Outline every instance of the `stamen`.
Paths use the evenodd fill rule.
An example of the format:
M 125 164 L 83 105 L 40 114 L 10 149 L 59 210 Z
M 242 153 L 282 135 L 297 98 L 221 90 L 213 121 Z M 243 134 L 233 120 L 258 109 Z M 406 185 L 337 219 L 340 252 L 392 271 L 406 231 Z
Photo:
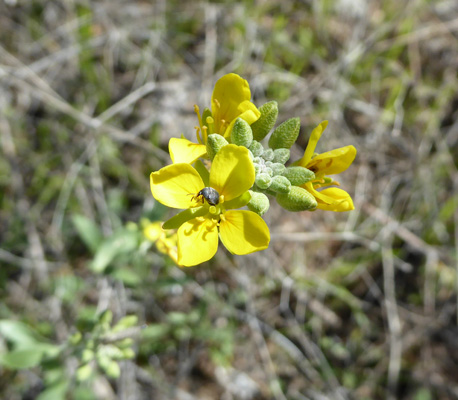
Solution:
M 202 141 L 202 140 L 200 136 L 200 128 L 197 126 L 193 127 L 196 129 L 196 137 L 199 144 L 203 144 Z
M 220 128 L 219 132 L 221 135 L 225 135 L 224 134 L 228 125 L 227 121 L 223 119 L 221 119 Z
M 207 126 L 203 126 L 202 129 L 202 135 L 203 143 L 206 144 L 207 142 L 208 134 L 208 130 Z
M 208 116 L 206 119 L 206 123 L 209 129 L 209 134 L 211 134 L 215 133 L 214 124 L 215 121 L 214 120 L 212 117 Z
M 203 124 L 202 121 L 199 107 L 197 106 L 199 105 L 194 105 L 194 110 L 197 115 L 200 127 L 202 129 Z
M 340 186 L 340 183 L 334 180 L 330 177 L 324 177 L 323 180 L 323 184 L 320 186 L 332 186 L 330 185 Z

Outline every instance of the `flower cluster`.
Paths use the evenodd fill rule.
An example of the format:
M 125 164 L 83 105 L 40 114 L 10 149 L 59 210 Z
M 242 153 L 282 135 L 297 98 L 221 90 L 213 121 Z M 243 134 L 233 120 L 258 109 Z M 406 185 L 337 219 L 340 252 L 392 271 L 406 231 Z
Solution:
M 157 221 L 155 222 L 151 222 L 147 220 L 142 221 L 143 230 L 143 234 L 146 239 L 150 242 L 154 243 L 158 251 L 169 256 L 177 264 L 177 237 L 176 233 L 170 233 L 170 230 L 167 234 L 162 228 L 162 223 Z
M 247 254 L 267 248 L 270 240 L 269 229 L 261 217 L 270 207 L 269 196 L 275 198 L 278 204 L 288 211 L 311 211 L 318 209 L 333 211 L 348 211 L 354 208 L 350 195 L 338 187 L 338 182 L 328 176 L 340 173 L 348 168 L 356 156 L 356 149 L 351 145 L 320 154 L 315 153 L 316 146 L 327 125 L 327 121 L 322 122 L 313 130 L 302 158 L 286 165 L 290 159 L 290 149 L 298 138 L 300 129 L 300 118 L 291 118 L 274 129 L 278 114 L 278 106 L 275 101 L 269 102 L 258 108 L 251 102 L 251 93 L 247 81 L 235 74 L 224 75 L 216 84 L 211 99 L 211 109 L 205 108 L 201 115 L 199 107 L 194 106 L 200 124 L 196 129 L 196 143 L 183 138 L 172 138 L 169 143 L 169 150 L 173 163 L 151 174 L 151 191 L 156 200 L 170 208 L 185 209 L 163 224 L 163 229 L 177 229 L 177 252 L 174 258 L 178 265 L 189 266 L 196 265 L 212 258 L 217 251 L 219 239 L 230 252 L 240 255 Z M 272 134 L 266 144 L 261 143 L 272 130 Z M 236 210 L 247 205 L 248 210 Z

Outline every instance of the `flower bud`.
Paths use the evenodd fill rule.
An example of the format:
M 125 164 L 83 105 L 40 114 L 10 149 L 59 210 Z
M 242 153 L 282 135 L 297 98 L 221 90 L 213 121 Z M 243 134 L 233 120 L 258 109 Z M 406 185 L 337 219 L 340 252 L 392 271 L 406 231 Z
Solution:
M 207 154 L 211 160 L 213 160 L 215 156 L 222 147 L 228 144 L 228 141 L 222 136 L 218 134 L 212 134 L 208 136 L 206 146 Z
M 295 186 L 299 186 L 305 183 L 310 181 L 315 178 L 315 174 L 310 170 L 306 168 L 299 166 L 293 166 L 287 168 L 283 174 L 291 183 L 291 184 Z
M 278 163 L 284 164 L 289 160 L 290 156 L 290 150 L 286 148 L 279 148 L 274 150 L 274 157 L 273 162 Z
M 261 189 L 266 189 L 270 186 L 272 179 L 270 175 L 266 173 L 261 173 L 255 177 L 255 184 Z
M 265 149 L 261 157 L 266 161 L 272 161 L 274 158 L 274 153 L 272 149 L 268 148 L 269 149 Z
M 247 205 L 249 210 L 250 210 L 256 213 L 261 216 L 269 209 L 270 205 L 269 199 L 268 198 L 265 194 L 257 192 L 251 191 L 250 192 L 251 196 L 251 200 L 250 201 Z
M 249 149 L 252 153 L 254 157 L 258 157 L 262 155 L 264 151 L 264 149 L 261 143 L 255 140 L 254 139 L 249 147 Z
M 290 192 L 286 194 L 281 193 L 277 194 L 276 199 L 279 205 L 285 209 L 294 212 L 312 210 L 316 209 L 317 203 L 313 195 L 303 188 L 296 186 L 292 186 Z
M 281 193 L 285 194 L 290 192 L 291 186 L 291 184 L 289 180 L 283 176 L 274 176 L 272 179 L 271 185 L 269 186 L 269 190 L 272 190 L 277 193 Z
M 259 119 L 251 125 L 254 140 L 260 141 L 267 135 L 274 126 L 278 115 L 278 105 L 276 101 L 273 101 L 266 103 L 259 108 L 261 115 Z
M 270 148 L 275 149 L 283 148 L 290 149 L 296 140 L 299 134 L 300 126 L 300 118 L 291 118 L 284 122 L 275 129 L 270 138 L 268 143 Z
M 244 120 L 238 117 L 233 126 L 231 134 L 231 143 L 236 145 L 243 146 L 248 148 L 251 144 L 253 140 L 253 135 L 252 130 L 249 124 Z

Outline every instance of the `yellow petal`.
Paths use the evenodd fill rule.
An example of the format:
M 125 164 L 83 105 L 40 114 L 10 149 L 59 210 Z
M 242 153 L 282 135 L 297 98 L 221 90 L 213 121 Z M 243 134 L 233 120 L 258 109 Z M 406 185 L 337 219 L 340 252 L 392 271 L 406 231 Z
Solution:
M 186 163 L 193 164 L 197 159 L 206 155 L 206 146 L 201 144 L 197 144 L 183 138 L 172 138 L 169 142 L 169 152 L 173 163 Z
M 315 174 L 331 175 L 340 173 L 344 171 L 351 165 L 355 158 L 357 152 L 354 146 L 346 146 L 341 148 L 340 148 L 320 154 L 314 158 L 308 163 L 307 168 L 315 172 Z
M 221 148 L 213 160 L 210 172 L 210 186 L 219 192 L 220 195 L 223 195 L 226 202 L 239 196 L 251 188 L 255 179 L 255 173 L 253 164 L 249 156 L 248 149 L 244 147 L 230 144 Z
M 160 222 L 151 222 L 143 228 L 143 233 L 146 238 L 150 241 L 152 242 L 156 242 L 161 236 L 165 236 L 165 232 L 163 230 L 161 226 L 163 224 Z
M 321 203 L 317 198 L 318 207 L 316 208 L 329 211 L 339 212 L 350 211 L 354 209 L 353 201 L 350 195 L 345 191 L 341 189 L 337 188 L 328 188 L 321 191 L 321 194 L 334 199 L 334 203 L 330 204 Z
M 261 114 L 259 110 L 257 108 L 252 102 L 247 100 L 241 103 L 240 104 L 238 108 L 240 114 L 238 117 L 242 118 L 244 120 L 250 125 L 257 121 L 259 118 Z
M 257 120 L 261 114 L 254 105 L 254 104 L 250 102 L 251 94 L 248 82 L 236 74 L 231 73 L 226 75 L 225 75 L 216 82 L 212 96 L 212 112 L 215 122 L 216 133 L 225 134 L 221 131 L 223 119 L 226 124 L 225 131 L 227 131 L 227 125 L 243 114 L 246 111 L 251 110 Z M 247 118 L 251 118 L 251 116 L 247 116 Z
M 294 165 L 302 166 L 307 168 L 308 163 L 310 162 L 315 151 L 316 146 L 322 134 L 328 125 L 328 121 L 323 121 L 313 130 L 311 134 L 303 157 L 299 160 L 294 163 Z
M 176 247 L 174 248 L 169 248 L 167 253 L 168 255 L 172 260 L 175 264 L 180 265 L 178 262 L 177 248 Z
M 178 235 L 174 234 L 167 238 L 163 238 L 159 239 L 156 243 L 156 247 L 161 253 L 166 254 L 177 264 L 178 264 L 177 257 L 177 236 Z
M 309 182 L 302 186 L 306 189 L 316 198 L 317 202 L 317 208 L 319 209 L 338 212 L 343 211 L 349 211 L 354 209 L 353 203 L 351 197 L 348 193 L 341 189 L 337 188 L 329 188 L 319 191 L 315 190 L 311 182 Z
M 191 165 L 183 163 L 169 165 L 163 168 L 158 171 L 151 173 L 150 177 L 151 189 L 154 198 L 161 203 L 169 207 L 183 209 L 189 208 L 196 204 L 192 200 L 192 196 L 198 193 L 204 186 L 203 182 L 199 174 Z
M 229 251 L 235 254 L 242 255 L 266 249 L 270 241 L 270 235 L 268 227 L 262 218 L 254 212 L 234 210 L 228 211 L 221 216 L 220 229 L 220 237 L 222 242 Z
M 250 125 L 257 121 L 260 117 L 260 113 L 254 104 L 249 101 L 244 101 L 239 105 L 238 110 L 241 113 L 236 117 L 234 118 L 223 134 L 226 139 L 230 137 L 232 129 L 238 117 L 246 121 Z
M 177 233 L 178 241 L 178 264 L 184 266 L 191 266 L 199 264 L 209 260 L 215 255 L 218 245 L 218 230 L 216 222 L 215 220 L 199 217 L 186 222 L 179 228 Z
M 201 207 L 195 207 L 186 209 L 180 212 L 168 220 L 162 225 L 162 229 L 178 229 L 183 223 L 187 221 L 198 217 L 203 216 L 208 213 L 208 209 L 205 207 L 199 206 Z

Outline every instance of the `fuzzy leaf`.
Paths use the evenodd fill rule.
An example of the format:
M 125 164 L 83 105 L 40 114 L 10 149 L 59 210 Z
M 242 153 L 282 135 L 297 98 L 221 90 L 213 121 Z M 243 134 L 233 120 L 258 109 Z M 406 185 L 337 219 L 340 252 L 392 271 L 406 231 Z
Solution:
M 275 150 L 276 149 L 283 148 L 290 149 L 297 139 L 300 129 L 300 118 L 291 118 L 284 122 L 276 128 L 269 140 L 269 147 Z
M 276 101 L 273 101 L 266 103 L 259 108 L 261 115 L 259 119 L 251 125 L 254 140 L 260 141 L 267 135 L 274 126 L 278 115 L 278 105 Z

